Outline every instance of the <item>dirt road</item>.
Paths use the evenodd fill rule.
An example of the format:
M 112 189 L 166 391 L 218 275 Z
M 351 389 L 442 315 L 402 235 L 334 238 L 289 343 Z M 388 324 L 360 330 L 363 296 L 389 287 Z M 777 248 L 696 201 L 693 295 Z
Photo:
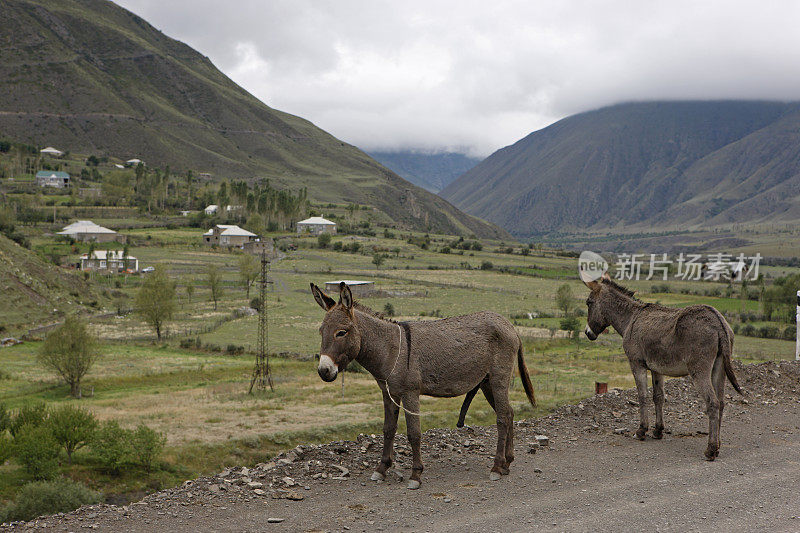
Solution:
M 728 401 L 723 424 L 723 447 L 717 462 L 703 461 L 707 424 L 697 397 L 684 379 L 667 382 L 666 425 L 669 432 L 662 441 L 632 439 L 638 413 L 633 391 L 613 391 L 561 409 L 547 417 L 519 423 L 512 474 L 495 483 L 487 480 L 495 438 L 494 427 L 429 431 L 423 438 L 425 468 L 422 489 L 410 492 L 395 474 L 384 484 L 368 481 L 379 452 L 381 437 L 363 436 L 357 441 L 302 448 L 279 457 L 278 461 L 247 470 L 229 470 L 218 476 L 187 482 L 183 487 L 149 496 L 142 502 L 125 507 L 97 506 L 16 526 L 19 530 L 38 529 L 75 532 L 87 527 L 104 531 L 459 531 L 800 531 L 800 364 L 767 364 L 737 368 L 739 379 L 750 393 L 744 398 L 734 394 Z M 399 439 L 401 467 L 397 470 L 407 475 L 410 463 L 404 439 Z M 536 434 L 549 436 L 549 445 L 535 447 Z

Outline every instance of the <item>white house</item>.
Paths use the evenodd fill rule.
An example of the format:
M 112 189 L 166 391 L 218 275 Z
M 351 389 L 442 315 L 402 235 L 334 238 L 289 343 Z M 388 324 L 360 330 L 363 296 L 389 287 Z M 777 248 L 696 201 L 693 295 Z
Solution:
M 208 245 L 233 246 L 242 247 L 247 243 L 251 242 L 257 239 L 257 235 L 242 228 L 236 225 L 217 225 L 212 228 L 203 234 L 203 243 Z
M 110 242 L 118 239 L 118 233 L 112 230 L 98 225 L 90 221 L 82 220 L 71 224 L 65 227 L 56 234 L 70 237 L 78 241 L 95 242 Z
M 143 164 L 145 163 L 141 160 L 137 158 L 133 158 L 126 161 L 125 164 L 126 167 L 135 167 L 139 165 L 139 164 Z
M 206 207 L 204 211 L 206 215 L 212 215 L 216 213 L 219 209 L 218 205 L 214 204 L 211 204 Z
M 38 186 L 45 187 L 66 188 L 70 186 L 70 176 L 67 172 L 59 171 L 39 171 L 36 175 L 36 181 Z
M 317 235 L 324 233 L 336 234 L 336 224 L 321 217 L 312 217 L 297 223 L 297 234 L 308 233 L 313 235 Z
M 60 157 L 64 155 L 64 152 L 57 149 L 53 147 L 47 147 L 41 150 L 40 149 L 40 153 L 54 157 Z
M 138 259 L 129 255 L 123 258 L 123 251 L 106 250 L 94 250 L 90 258 L 88 254 L 83 254 L 80 258 L 80 269 L 86 271 L 97 271 L 126 272 L 133 273 L 138 272 L 139 268 Z

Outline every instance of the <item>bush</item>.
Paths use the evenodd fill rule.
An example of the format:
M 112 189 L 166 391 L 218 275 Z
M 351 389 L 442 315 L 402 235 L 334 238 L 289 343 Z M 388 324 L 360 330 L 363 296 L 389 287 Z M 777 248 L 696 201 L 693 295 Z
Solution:
M 745 336 L 749 336 L 751 337 L 755 336 L 756 328 L 751 324 L 745 324 L 741 329 L 741 334 Z
M 580 323 L 578 319 L 572 315 L 568 317 L 564 318 L 560 321 L 560 329 L 566 331 L 570 332 L 571 338 L 578 338 L 580 331 Z
M 54 481 L 42 481 L 30 483 L 22 487 L 13 502 L 0 512 L 0 522 L 9 521 L 30 520 L 39 516 L 72 511 L 83 505 L 98 503 L 100 499 L 100 495 L 81 484 L 67 479 L 61 479 Z
M 6 429 L 9 429 L 11 425 L 11 418 L 10 411 L 6 408 L 5 404 L 0 403 L 0 436 L 4 433 Z
M 492 262 L 488 261 L 483 261 L 480 266 L 481 270 L 492 270 L 494 267 Z
M 332 249 L 335 251 L 341 251 L 343 246 L 343 245 L 341 241 L 338 241 L 333 244 Z
M 16 437 L 19 431 L 25 426 L 37 427 L 43 425 L 47 419 L 48 413 L 46 405 L 42 402 L 24 404 L 12 419 L 8 428 L 12 435 Z
M 58 467 L 59 446 L 49 427 L 43 425 L 39 426 L 25 425 L 19 428 L 14 440 L 13 453 L 16 460 L 25 470 L 29 475 L 38 480 L 50 479 L 55 475 Z
M 93 414 L 81 408 L 70 405 L 64 405 L 51 411 L 48 424 L 54 438 L 61 448 L 67 452 L 68 462 L 72 463 L 72 454 L 90 441 L 97 426 L 97 422 Z
M 320 233 L 317 238 L 318 246 L 321 248 L 327 248 L 327 247 L 330 243 L 332 239 L 332 238 L 331 234 L 327 233 Z
M 107 472 L 113 474 L 119 474 L 122 466 L 129 460 L 131 453 L 132 431 L 121 428 L 116 421 L 107 421 L 99 426 L 95 432 L 91 442 L 92 451 L 96 459 L 100 464 L 101 468 Z
M 262 303 L 260 297 L 256 296 L 257 297 L 252 298 L 249 305 L 252 309 L 254 309 L 259 312 L 261 311 L 261 307 Z
M 784 330 L 782 335 L 783 339 L 788 340 L 796 340 L 796 326 L 787 326 Z
M 137 463 L 144 468 L 147 472 L 151 471 L 153 465 L 160 455 L 166 442 L 166 437 L 162 434 L 144 425 L 139 425 L 132 434 L 131 439 L 133 454 Z
M 226 348 L 226 353 L 229 355 L 242 355 L 244 352 L 244 346 L 239 345 L 229 344 Z
M 13 455 L 13 443 L 12 439 L 8 436 L 4 434 L 0 434 L 0 467 Z
M 388 302 L 384 305 L 383 312 L 386 316 L 391 317 L 395 316 L 395 309 L 392 303 Z

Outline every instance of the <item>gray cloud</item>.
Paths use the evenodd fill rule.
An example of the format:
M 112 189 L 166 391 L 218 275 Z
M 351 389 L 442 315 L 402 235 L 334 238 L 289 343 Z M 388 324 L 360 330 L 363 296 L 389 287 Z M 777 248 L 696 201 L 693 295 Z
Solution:
M 673 0 L 669 2 L 613 1 L 398 1 L 242 0 L 225 4 L 210 0 L 121 0 L 117 3 L 135 12 L 172 37 L 183 41 L 207 56 L 231 78 L 272 107 L 303 116 L 342 139 L 366 149 L 464 150 L 483 156 L 566 115 L 621 101 L 655 99 L 750 98 L 800 100 L 800 33 L 796 29 L 800 4 L 789 1 L 754 2 Z

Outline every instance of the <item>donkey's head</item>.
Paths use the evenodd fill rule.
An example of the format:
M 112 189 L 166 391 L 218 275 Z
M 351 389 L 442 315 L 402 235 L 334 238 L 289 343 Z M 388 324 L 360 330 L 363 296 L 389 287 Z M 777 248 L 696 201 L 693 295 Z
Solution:
M 330 382 L 335 380 L 340 370 L 344 370 L 351 361 L 358 356 L 361 346 L 361 336 L 353 309 L 354 303 L 351 290 L 343 281 L 340 285 L 340 298 L 338 304 L 314 284 L 310 284 L 316 302 L 327 312 L 319 329 L 322 338 L 318 369 L 318 373 L 324 381 Z
M 588 338 L 593 341 L 611 325 L 611 314 L 613 307 L 610 302 L 613 298 L 617 297 L 621 294 L 628 297 L 633 297 L 633 292 L 618 285 L 612 281 L 606 272 L 600 280 L 587 281 L 583 281 L 591 291 L 586 301 L 587 307 L 587 325 L 585 329 L 585 333 Z

